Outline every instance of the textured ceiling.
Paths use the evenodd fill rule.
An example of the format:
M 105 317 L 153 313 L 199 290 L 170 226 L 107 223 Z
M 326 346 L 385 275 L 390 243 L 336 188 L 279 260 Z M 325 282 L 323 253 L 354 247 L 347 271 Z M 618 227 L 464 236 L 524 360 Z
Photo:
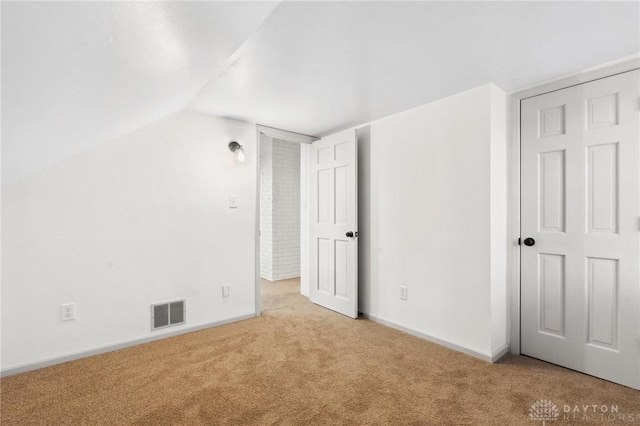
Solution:
M 183 108 L 239 119 L 312 135 L 324 135 L 490 82 L 508 91 L 639 52 L 639 2 L 290 2 L 129 2 L 2 2 L 2 150 L 3 184 L 10 183 Z

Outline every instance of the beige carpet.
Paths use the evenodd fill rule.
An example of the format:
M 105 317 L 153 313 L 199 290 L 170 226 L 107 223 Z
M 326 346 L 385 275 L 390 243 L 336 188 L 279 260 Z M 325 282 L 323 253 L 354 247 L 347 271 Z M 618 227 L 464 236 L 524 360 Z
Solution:
M 543 423 L 528 418 L 530 404 L 539 399 L 551 400 L 559 408 L 560 418 L 546 425 L 571 424 L 640 424 L 640 392 L 524 357 L 509 357 L 493 365 L 366 320 L 352 320 L 314 305 L 298 294 L 297 279 L 275 283 L 263 282 L 263 315 L 259 318 L 206 330 L 2 379 L 1 384 L 1 425 L 55 424 L 235 424 L 239 425 L 270 424 L 431 425 L 435 424 L 538 425 Z M 562 411 L 564 405 L 617 405 L 618 413 L 612 418 L 590 411 L 568 419 Z

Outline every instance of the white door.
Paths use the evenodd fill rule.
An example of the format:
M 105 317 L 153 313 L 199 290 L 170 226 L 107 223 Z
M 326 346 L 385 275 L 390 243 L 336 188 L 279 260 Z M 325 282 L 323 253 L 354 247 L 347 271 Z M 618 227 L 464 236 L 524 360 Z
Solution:
M 640 134 L 639 126 L 640 72 L 633 71 L 524 100 L 521 104 L 521 234 L 523 242 L 521 249 L 521 353 L 625 385 L 640 389 Z
M 357 317 L 357 180 L 357 147 L 355 129 L 323 138 L 311 144 L 308 160 L 310 229 L 309 236 L 309 252 L 309 295 L 312 302 L 353 318 Z

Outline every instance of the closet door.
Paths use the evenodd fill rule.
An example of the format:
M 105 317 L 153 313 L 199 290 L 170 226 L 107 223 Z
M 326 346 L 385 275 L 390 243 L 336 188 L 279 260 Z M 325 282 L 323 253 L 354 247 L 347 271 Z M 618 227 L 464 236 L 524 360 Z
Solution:
M 637 70 L 523 100 L 521 104 L 521 219 L 523 244 L 521 248 L 521 353 L 631 387 L 640 388 L 640 125 L 639 117 L 640 72 Z

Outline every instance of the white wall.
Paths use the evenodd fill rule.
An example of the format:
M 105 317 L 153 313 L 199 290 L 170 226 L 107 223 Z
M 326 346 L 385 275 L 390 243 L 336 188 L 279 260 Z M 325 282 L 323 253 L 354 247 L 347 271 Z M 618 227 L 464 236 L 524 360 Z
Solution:
M 260 195 L 261 227 L 261 276 L 272 281 L 300 276 L 301 259 L 300 254 L 301 247 L 300 220 L 300 143 L 270 138 L 262 134 L 261 139 L 261 191 Z
M 468 91 L 376 121 L 358 130 L 359 154 L 359 200 L 360 310 L 371 317 L 417 333 L 485 358 L 490 358 L 504 349 L 506 344 L 506 169 L 505 94 L 493 85 L 485 85 Z M 399 285 L 408 286 L 408 301 L 399 299 Z
M 251 124 L 183 111 L 100 146 L 3 189 L 2 244 L 2 371 L 45 360 L 176 331 L 172 328 L 150 332 L 150 304 L 183 298 L 187 300 L 187 324 L 176 328 L 187 328 L 255 314 L 255 251 L 254 238 L 256 183 L 255 127 Z M 233 137 L 245 147 L 246 161 L 240 164 L 228 150 L 227 143 Z M 77 321 L 60 322 L 60 304 L 76 302 Z M 221 286 L 224 282 L 231 285 L 231 297 L 222 298 Z M 239 208 L 228 209 L 230 194 L 238 196 Z
M 508 97 L 502 90 L 491 84 L 491 115 L 490 158 L 490 186 L 491 198 L 490 202 L 491 216 L 491 274 L 490 278 L 491 290 L 492 351 L 496 352 L 507 344 L 509 340 L 508 302 L 508 270 L 508 212 L 507 177 L 508 173 L 507 158 L 507 140 L 508 128 L 507 124 L 508 104 Z

